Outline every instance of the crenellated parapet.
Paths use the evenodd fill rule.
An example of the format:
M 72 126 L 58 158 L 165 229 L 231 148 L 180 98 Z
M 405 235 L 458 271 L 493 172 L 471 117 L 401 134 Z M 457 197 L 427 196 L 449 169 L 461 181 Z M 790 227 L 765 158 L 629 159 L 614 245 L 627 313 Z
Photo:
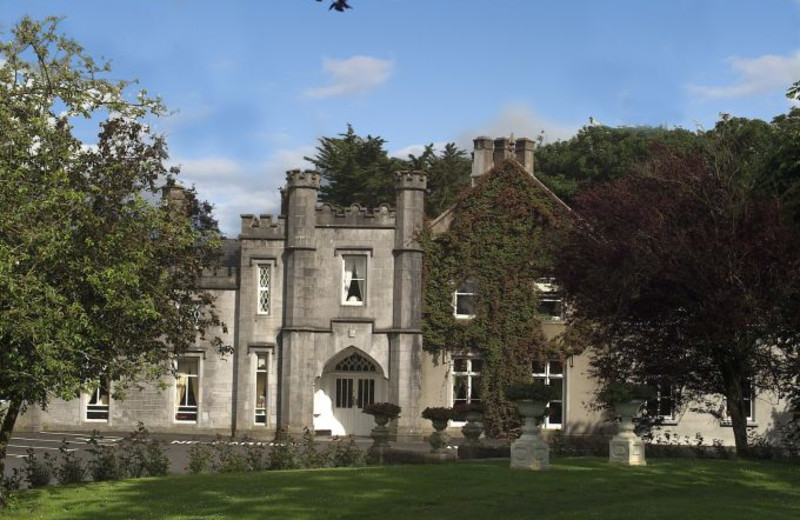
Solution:
M 285 239 L 285 216 L 279 216 L 275 219 L 273 215 L 265 214 L 260 215 L 246 214 L 241 214 L 241 232 L 240 237 L 243 239 L 254 239 L 281 240 Z
M 396 173 L 396 190 L 415 190 L 426 191 L 427 173 L 420 171 L 400 171 Z
M 287 189 L 298 188 L 308 188 L 318 190 L 320 187 L 321 177 L 319 173 L 313 170 L 302 170 L 296 169 L 287 171 Z
M 369 228 L 381 227 L 392 228 L 395 224 L 395 211 L 388 204 L 382 204 L 378 208 L 370 209 L 354 204 L 346 208 L 339 208 L 327 203 L 319 205 L 316 209 L 316 225 L 322 227 L 360 227 Z

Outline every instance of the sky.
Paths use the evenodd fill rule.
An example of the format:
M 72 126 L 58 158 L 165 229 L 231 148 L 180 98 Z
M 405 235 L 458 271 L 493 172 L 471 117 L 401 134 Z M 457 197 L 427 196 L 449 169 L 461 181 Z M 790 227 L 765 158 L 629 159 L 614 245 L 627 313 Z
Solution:
M 161 97 L 175 113 L 156 122 L 156 128 L 167 136 L 171 164 L 182 166 L 181 183 L 195 186 L 202 197 L 212 202 L 224 234 L 238 236 L 241 214 L 276 214 L 286 170 L 311 167 L 302 157 L 313 156 L 320 137 L 340 135 L 351 124 L 357 134 L 383 137 L 391 154 L 402 157 L 419 152 L 425 144 L 454 142 L 469 152 L 477 135 L 542 137 L 548 142 L 568 138 L 590 120 L 611 126 L 662 125 L 667 127 L 712 128 L 720 113 L 769 120 L 791 108 L 784 92 L 800 75 L 800 0 L 348 0 L 354 9 L 341 13 L 328 10 L 329 0 L 0 0 L 0 38 L 7 40 L 14 24 L 23 16 L 64 16 L 59 29 L 81 43 L 91 55 L 111 59 L 113 79 L 139 79 L 139 87 Z

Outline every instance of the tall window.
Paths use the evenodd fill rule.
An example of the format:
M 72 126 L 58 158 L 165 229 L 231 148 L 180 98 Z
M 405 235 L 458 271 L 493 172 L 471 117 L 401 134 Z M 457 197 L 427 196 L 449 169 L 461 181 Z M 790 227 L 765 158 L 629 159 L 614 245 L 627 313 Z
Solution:
M 670 422 L 676 420 L 676 407 L 677 389 L 668 384 L 654 384 L 653 386 L 657 389 L 656 398 L 647 400 L 646 407 L 647 415 L 651 418 Z
M 555 389 L 557 397 L 548 402 L 545 412 L 543 427 L 551 429 L 558 429 L 562 428 L 564 421 L 564 409 L 563 405 L 564 385 L 564 367 L 562 362 L 558 360 L 552 360 L 544 363 L 534 363 L 533 368 L 533 374 L 534 379 L 542 382 L 546 385 L 550 385 Z
M 480 401 L 480 379 L 483 361 L 481 359 L 468 357 L 454 357 L 452 374 L 453 378 L 453 404 L 461 404 L 476 403 Z
M 109 388 L 109 380 L 106 378 L 102 378 L 97 382 L 96 386 L 89 396 L 86 408 L 86 420 L 93 421 L 108 421 L 109 415 L 109 403 L 110 399 Z
M 258 266 L 257 272 L 258 278 L 257 305 L 258 314 L 270 314 L 270 300 L 271 278 L 271 274 L 270 265 L 263 264 Z
M 751 379 L 748 379 L 742 389 L 745 414 L 747 423 L 755 423 L 755 396 L 756 394 L 755 387 Z M 731 425 L 730 412 L 726 409 L 726 417 L 722 424 Z
M 475 317 L 475 302 L 477 290 L 476 283 L 472 280 L 466 280 L 459 285 L 454 294 L 453 302 L 454 316 L 459 319 L 469 319 Z
M 536 285 L 539 295 L 539 300 L 538 313 L 541 318 L 549 320 L 560 320 L 564 318 L 563 299 L 560 290 L 553 279 L 548 278 L 544 278 L 537 281 Z
M 199 358 L 188 357 L 178 359 L 177 365 L 176 396 L 176 412 L 175 417 L 176 421 L 196 422 L 198 414 L 199 378 Z
M 260 424 L 266 424 L 266 418 L 267 383 L 267 354 L 263 353 L 256 354 L 256 377 L 255 400 L 255 423 Z
M 367 259 L 366 255 L 343 255 L 343 278 L 342 301 L 342 305 L 352 305 L 357 306 L 364 305 L 366 297 L 367 269 Z
M 353 373 L 351 374 L 339 374 L 336 379 L 335 398 L 335 408 L 362 408 L 367 405 L 375 403 L 375 377 L 358 377 L 360 373 L 377 373 L 377 366 L 372 361 L 357 353 L 353 353 L 336 364 L 335 371 L 341 373 Z

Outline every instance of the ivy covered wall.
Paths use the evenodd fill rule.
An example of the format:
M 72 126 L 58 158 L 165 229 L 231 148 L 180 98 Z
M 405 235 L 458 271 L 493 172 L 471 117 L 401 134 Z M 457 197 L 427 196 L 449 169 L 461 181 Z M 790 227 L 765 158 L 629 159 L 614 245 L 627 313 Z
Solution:
M 509 160 L 479 178 L 475 186 L 462 193 L 456 202 L 448 230 L 439 234 L 428 228 L 420 239 L 425 251 L 423 325 L 425 349 L 435 354 L 454 353 L 474 353 L 484 360 L 480 381 L 480 396 L 485 408 L 484 418 L 488 436 L 501 437 L 519 424 L 514 406 L 503 398 L 503 387 L 529 377 L 533 361 L 557 354 L 545 339 L 537 311 L 539 302 L 535 281 L 550 276 L 559 231 L 566 222 L 566 209 L 514 160 Z M 454 290 L 467 279 L 476 283 L 474 318 L 457 320 L 454 315 Z

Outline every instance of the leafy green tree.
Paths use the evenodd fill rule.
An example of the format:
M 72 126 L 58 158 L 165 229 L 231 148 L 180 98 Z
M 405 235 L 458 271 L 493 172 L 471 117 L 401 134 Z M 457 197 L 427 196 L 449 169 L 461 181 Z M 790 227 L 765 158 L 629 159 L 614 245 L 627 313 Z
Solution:
M 425 171 L 428 175 L 427 180 L 428 191 L 425 202 L 426 215 L 431 218 L 436 217 L 453 204 L 457 196 L 461 191 L 470 186 L 471 176 L 471 159 L 466 151 L 457 147 L 455 143 L 447 143 L 438 156 L 432 144 L 427 145 L 420 156 L 409 155 L 409 169 Z
M 699 151 L 699 135 L 681 128 L 669 129 L 661 127 L 610 127 L 602 125 L 589 125 L 581 128 L 577 134 L 568 140 L 547 144 L 539 147 L 536 152 L 536 175 L 564 201 L 569 202 L 580 191 L 598 182 L 605 182 L 630 172 L 632 168 L 649 158 L 654 144 L 661 143 L 688 155 Z
M 321 137 L 315 157 L 304 157 L 318 169 L 323 180 L 318 200 L 340 206 L 347 206 L 356 203 L 373 209 L 382 203 L 393 204 L 395 199 L 395 172 L 402 169 L 404 163 L 398 159 L 390 158 L 384 148 L 385 140 L 379 137 L 368 136 L 364 138 L 357 135 L 350 124 L 346 132 L 335 137 Z
M 0 433 L 0 471 L 2 475 L 6 447 L 19 413 L 28 405 L 46 406 L 53 396 L 68 399 L 92 388 L 99 377 L 114 378 L 116 394 L 140 381 L 157 378 L 170 372 L 170 359 L 209 333 L 209 343 L 223 347 L 215 333 L 222 328 L 208 293 L 193 290 L 204 269 L 213 267 L 220 238 L 208 204 L 199 201 L 194 191 L 170 187 L 173 196 L 159 202 L 157 186 L 178 174 L 164 168 L 167 151 L 163 137 L 153 134 L 146 121 L 165 112 L 162 103 L 141 91 L 131 95 L 129 82 L 108 80 L 109 65 L 96 63 L 76 42 L 57 32 L 57 18 L 36 21 L 26 17 L 14 28 L 11 40 L 0 43 L 0 230 L 0 394 L 6 405 Z M 89 125 L 100 122 L 97 144 L 88 146 L 75 137 L 73 124 Z M 198 305 L 207 310 L 197 317 Z
M 602 383 L 624 380 L 668 384 L 681 388 L 686 398 L 715 394 L 724 396 L 724 407 L 705 408 L 723 419 L 729 413 L 738 453 L 747 454 L 745 397 L 751 387 L 781 391 L 794 384 L 784 371 L 786 358 L 799 347 L 800 283 L 800 237 L 777 199 L 757 190 L 753 174 L 763 134 L 758 123 L 724 120 L 707 137 L 705 154 L 689 157 L 664 148 L 637 172 L 593 187 L 578 195 L 573 206 L 579 218 L 565 239 L 555 272 L 574 309 L 571 325 L 584 333 L 580 341 L 593 346 L 592 370 Z

